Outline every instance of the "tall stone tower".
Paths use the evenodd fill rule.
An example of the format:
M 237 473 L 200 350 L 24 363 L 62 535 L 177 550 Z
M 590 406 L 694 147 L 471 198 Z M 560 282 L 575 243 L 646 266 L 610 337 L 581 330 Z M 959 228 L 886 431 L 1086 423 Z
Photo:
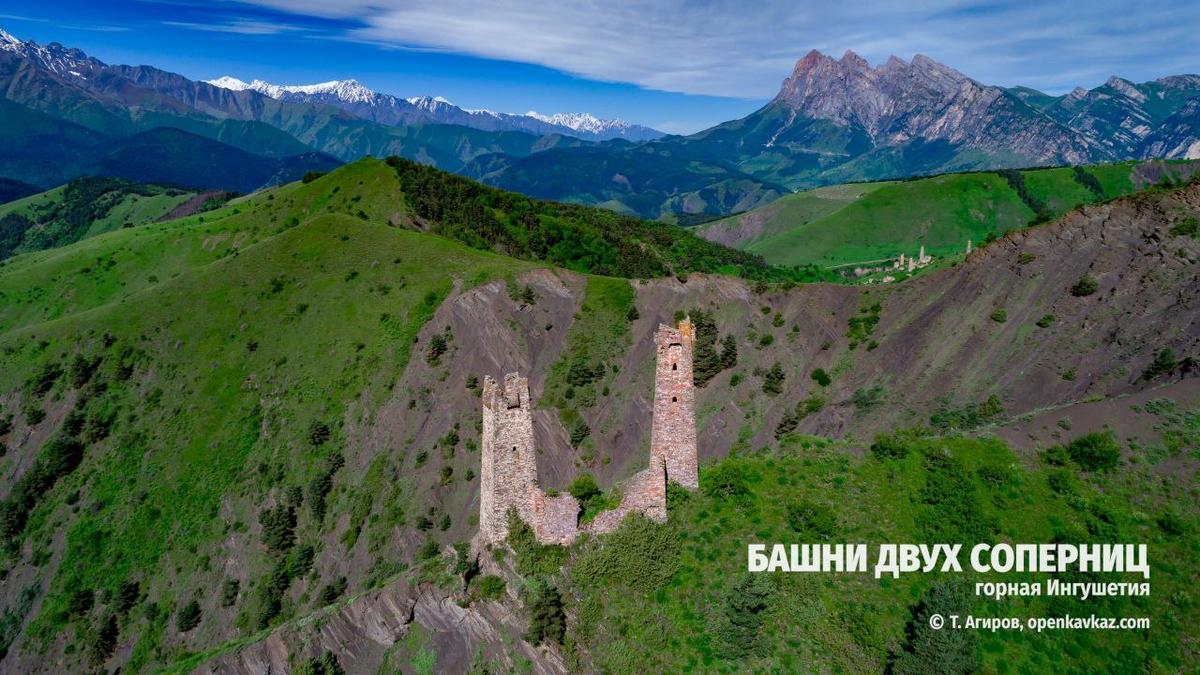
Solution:
M 482 394 L 483 413 L 481 441 L 480 506 L 480 532 L 489 543 L 503 541 L 508 535 L 507 511 L 514 507 L 525 522 L 534 524 L 534 497 L 537 493 L 537 468 L 528 380 L 517 373 L 510 373 L 505 376 L 502 388 L 490 375 L 484 378 Z
M 651 441 L 651 466 L 660 459 L 665 467 L 667 479 L 693 489 L 698 488 L 698 471 L 695 414 L 695 396 L 693 378 L 693 357 L 694 331 L 689 318 L 685 318 L 674 328 L 661 324 L 655 334 L 657 358 Z

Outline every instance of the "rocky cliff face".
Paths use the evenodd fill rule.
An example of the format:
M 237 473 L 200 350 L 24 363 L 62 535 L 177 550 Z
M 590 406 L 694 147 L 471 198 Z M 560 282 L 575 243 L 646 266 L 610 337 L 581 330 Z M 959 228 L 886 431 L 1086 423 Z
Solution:
M 1166 119 L 1158 129 L 1145 137 L 1141 151 L 1143 157 L 1165 157 L 1191 159 L 1200 159 L 1200 97 L 1189 101 L 1183 108 Z
M 919 54 L 908 63 L 894 56 L 875 68 L 850 50 L 839 61 L 814 50 L 799 60 L 771 105 L 784 107 L 789 113 L 780 134 L 799 119 L 818 119 L 863 129 L 876 147 L 899 145 L 916 139 L 947 142 L 993 153 L 1007 153 L 1038 162 L 1082 163 L 1092 155 L 1092 149 L 1072 132 L 999 87 L 982 85 L 956 70 Z

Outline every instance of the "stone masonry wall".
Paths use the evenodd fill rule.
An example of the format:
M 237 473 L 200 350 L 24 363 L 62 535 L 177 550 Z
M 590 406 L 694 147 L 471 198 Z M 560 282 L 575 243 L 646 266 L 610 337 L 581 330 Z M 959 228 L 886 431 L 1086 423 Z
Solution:
M 579 525 L 580 504 L 569 493 L 549 497 L 538 484 L 528 379 L 510 372 L 500 387 L 490 376 L 485 377 L 482 391 L 483 425 L 481 442 L 480 535 L 485 543 L 500 543 L 508 537 L 507 514 L 511 508 L 531 527 L 541 543 L 570 544 L 581 532 Z M 694 490 L 698 486 L 695 408 L 692 368 L 694 335 L 690 320 L 684 318 L 675 329 L 661 324 L 655 334 L 657 356 L 651 446 L 649 467 L 622 484 L 622 501 L 617 508 L 598 514 L 582 531 L 600 533 L 614 531 L 629 513 L 639 512 L 660 523 L 667 519 L 666 486 L 669 479 Z
M 649 518 L 658 522 L 665 522 L 667 518 L 666 501 L 666 471 L 661 458 L 652 458 L 650 467 L 630 478 L 623 486 L 624 490 L 622 500 L 618 507 L 598 514 L 584 529 L 592 533 L 605 533 L 614 531 L 627 516 L 635 512 L 641 512 Z
M 481 438 L 480 509 L 480 530 L 486 540 L 492 542 L 503 541 L 508 535 L 507 513 L 510 508 L 515 508 L 522 519 L 529 523 L 534 521 L 534 505 L 532 496 L 537 489 L 537 470 L 528 381 L 516 373 L 505 375 L 502 387 L 489 376 L 484 378 L 482 395 L 483 423 Z
M 661 457 L 666 467 L 667 480 L 674 481 L 687 488 L 694 489 L 698 487 L 697 447 L 695 419 L 695 395 L 693 377 L 693 356 L 694 334 L 690 319 L 685 318 L 675 329 L 661 324 L 655 334 L 657 355 L 656 380 L 651 439 L 651 457 Z

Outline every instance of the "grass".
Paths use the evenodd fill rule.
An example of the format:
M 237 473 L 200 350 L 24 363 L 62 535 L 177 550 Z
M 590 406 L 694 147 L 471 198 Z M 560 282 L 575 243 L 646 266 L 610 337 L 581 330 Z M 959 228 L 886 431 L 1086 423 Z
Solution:
M 356 164 L 307 185 L 294 184 L 233 203 L 223 209 L 173 223 L 118 230 L 64 248 L 21 256 L 0 269 L 4 298 L 0 312 L 0 391 L 15 391 L 46 362 L 68 363 L 76 353 L 103 359 L 96 379 L 106 386 L 79 407 L 89 418 L 107 410 L 115 420 L 112 437 L 89 444 L 82 467 L 59 482 L 33 512 L 21 539 L 37 549 L 51 545 L 57 531 L 65 534 L 63 554 L 44 600 L 26 633 L 34 645 L 48 646 L 74 624 L 83 635 L 88 626 L 68 613 L 69 597 L 80 588 L 115 593 L 122 580 L 139 580 L 157 605 L 168 613 L 198 589 L 219 587 L 221 576 L 215 565 L 221 541 L 257 522 L 258 505 L 273 488 L 308 484 L 340 441 L 342 420 L 349 405 L 377 406 L 406 366 L 415 336 L 459 278 L 465 285 L 518 274 L 532 265 L 386 224 L 399 203 L 368 195 L 389 188 L 394 172 L 376 161 Z M 140 611 L 128 629 L 140 634 L 130 672 L 183 657 L 178 645 L 164 640 L 165 618 L 142 619 Z M 316 449 L 308 445 L 308 421 L 321 418 L 333 425 L 333 439 Z M 68 405 L 75 391 L 62 377 L 44 399 L 46 406 Z M 344 511 L 361 521 L 350 492 L 331 496 L 331 521 Z M 315 543 L 322 527 L 301 515 L 297 541 Z M 252 578 L 271 567 L 265 555 L 246 553 Z M 82 492 L 89 508 L 70 507 Z M 361 204 L 369 217 L 350 216 Z
M 778 265 L 815 265 L 826 267 L 914 255 L 923 244 L 928 254 L 941 257 L 963 254 L 968 238 L 978 247 L 987 236 L 1026 226 L 1037 216 L 1005 181 L 992 172 L 971 172 L 900 181 L 851 184 L 816 189 L 787 196 L 751 212 L 707 223 L 696 228 L 702 235 L 726 241 L 732 236 L 738 240 L 736 245 Z M 1030 198 L 1045 206 L 1048 215 L 1055 217 L 1077 206 L 1114 198 L 1149 186 L 1142 174 L 1151 163 L 1130 161 L 1084 168 L 1103 189 L 1099 195 L 1076 178 L 1072 167 L 1022 170 Z M 1193 161 L 1155 161 L 1152 167 L 1177 178 L 1194 169 Z
M 833 515 L 833 542 L 867 543 L 875 556 L 876 544 L 921 541 L 984 541 L 1047 542 L 1055 540 L 1149 542 L 1153 559 L 1152 596 L 1136 598 L 1015 598 L 1000 602 L 972 597 L 976 616 L 1152 616 L 1156 624 L 1148 631 L 1061 631 L 1038 634 L 979 631 L 981 672 L 1037 672 L 1069 663 L 1076 672 L 1119 669 L 1186 670 L 1191 659 L 1180 641 L 1200 617 L 1189 587 L 1198 552 L 1175 528 L 1196 528 L 1200 515 L 1185 486 L 1173 485 L 1146 492 L 1147 471 L 1134 467 L 1103 476 L 1073 470 L 1076 492 L 1065 496 L 1052 491 L 1047 480 L 1054 467 L 1026 466 L 1001 441 L 958 437 L 908 438 L 909 451 L 903 460 L 853 456 L 825 441 L 790 436 L 778 453 L 729 458 L 718 465 L 724 478 L 736 466 L 749 490 L 745 497 L 716 497 L 702 489 L 719 468 L 706 466 L 701 475 L 702 490 L 672 503 L 669 523 L 633 542 L 603 537 L 601 566 L 590 547 L 577 551 L 569 566 L 572 607 L 579 617 L 569 636 L 589 651 L 599 669 L 614 672 L 884 671 L 889 661 L 888 645 L 901 644 L 911 608 L 933 582 L 956 574 L 912 574 L 876 579 L 870 574 L 770 574 L 770 593 L 752 654 L 733 661 L 723 657 L 721 622 L 727 603 L 745 577 L 748 543 L 800 543 L 808 541 L 789 526 L 789 507 L 801 502 Z M 657 557 L 644 554 L 639 540 L 673 541 L 679 539 L 678 549 L 656 547 Z M 1141 575 L 1104 575 L 1100 581 L 1141 581 Z M 1004 581 L 1033 581 L 1034 574 L 1008 574 Z M 1171 512 L 1164 531 L 1158 514 Z
M 580 310 L 567 332 L 564 349 L 547 374 L 544 392 L 539 405 L 556 409 L 564 426 L 569 432 L 586 423 L 582 413 L 595 405 L 599 397 L 610 395 L 609 385 L 616 374 L 611 365 L 618 360 L 621 353 L 630 343 L 629 316 L 634 300 L 634 291 L 628 280 L 605 277 L 589 276 Z M 584 440 L 574 445 L 583 448 L 587 457 L 592 449 L 591 441 Z
M 33 195 L 0 206 L 0 259 L 19 253 L 56 247 L 124 227 L 131 227 L 157 221 L 196 194 L 180 189 L 110 178 L 84 178 L 45 192 Z

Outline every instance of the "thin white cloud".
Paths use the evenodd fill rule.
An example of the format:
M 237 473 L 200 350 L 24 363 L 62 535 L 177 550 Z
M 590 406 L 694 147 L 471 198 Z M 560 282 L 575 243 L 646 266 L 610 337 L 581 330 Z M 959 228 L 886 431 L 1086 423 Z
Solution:
M 303 30 L 301 27 L 283 23 L 244 19 L 234 19 L 229 21 L 205 23 L 201 22 L 173 21 L 162 21 L 164 25 L 195 30 L 246 35 L 272 35 Z
M 1025 0 L 1001 4 L 968 0 L 880 0 L 872 3 L 708 0 L 608 0 L 565 0 L 558 2 L 443 0 L 243 0 L 295 15 L 332 19 L 357 25 L 340 37 L 383 46 L 448 50 L 482 57 L 542 65 L 592 79 L 625 82 L 666 91 L 763 99 L 773 94 L 797 58 L 813 48 L 838 55 L 850 48 L 876 63 L 893 54 L 906 58 L 922 52 L 985 82 L 1007 85 L 1023 84 L 1060 92 L 1076 85 L 1094 86 L 1111 74 L 1123 73 L 1135 80 L 1190 70 L 1200 61 L 1200 4 L 1162 0 L 1094 0 L 1084 12 L 1072 4 Z
M 4 14 L 0 13 L 0 20 L 11 20 L 29 22 L 37 22 L 41 23 L 48 22 L 48 19 L 12 14 Z

